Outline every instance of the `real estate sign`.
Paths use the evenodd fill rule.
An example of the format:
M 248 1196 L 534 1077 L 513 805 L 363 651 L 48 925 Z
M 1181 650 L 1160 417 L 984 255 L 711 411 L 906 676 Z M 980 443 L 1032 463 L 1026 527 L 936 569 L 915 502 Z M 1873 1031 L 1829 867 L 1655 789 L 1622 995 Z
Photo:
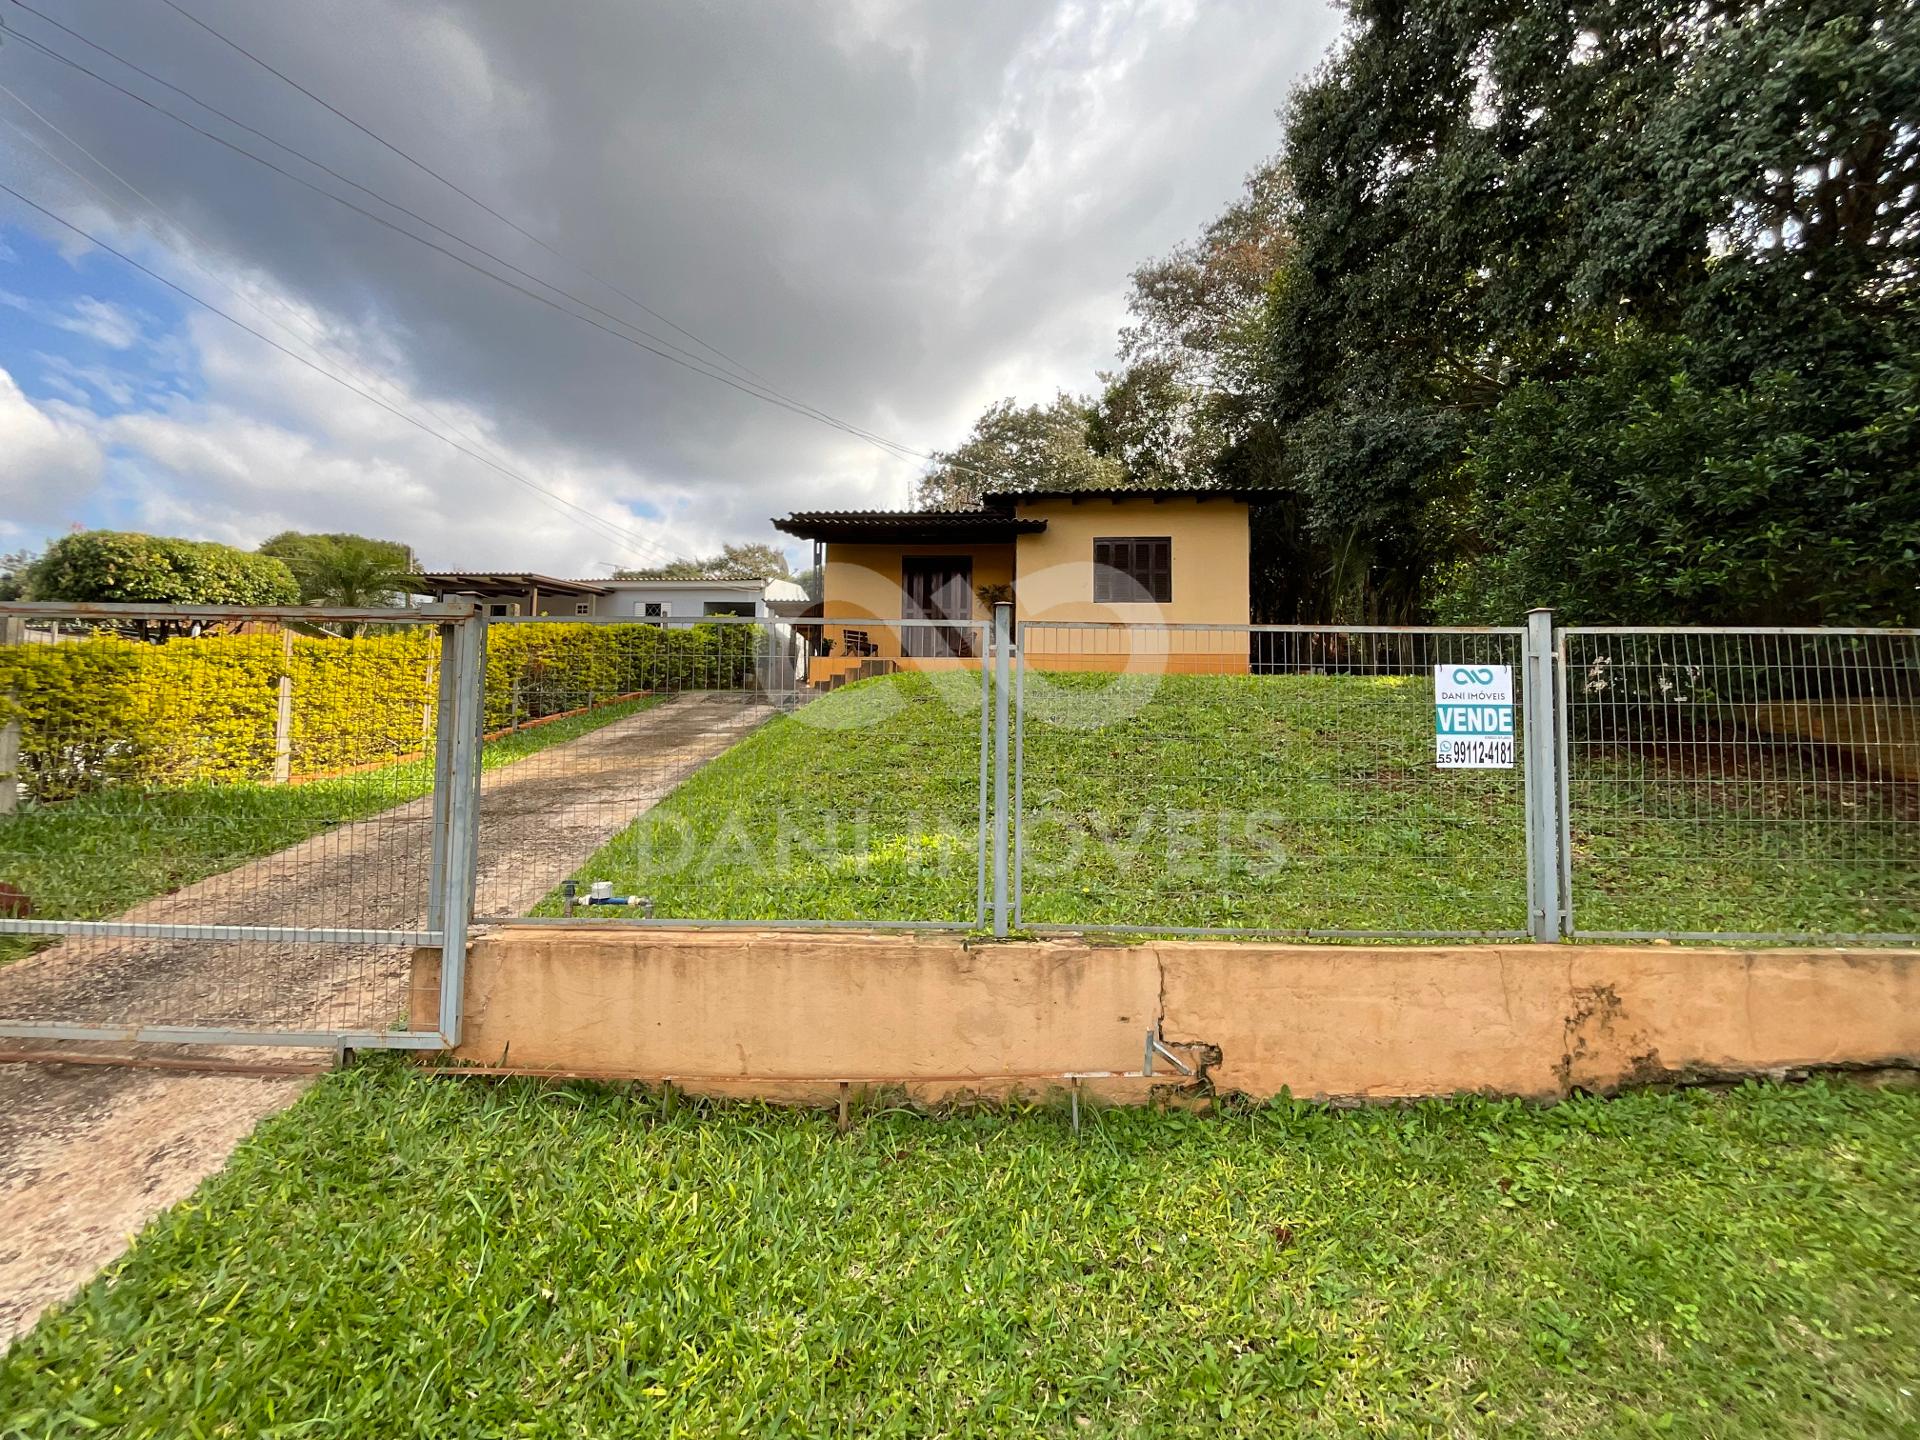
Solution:
M 1436 760 L 1438 768 L 1514 768 L 1515 743 L 1512 666 L 1502 665 L 1447 664 L 1434 666 Z

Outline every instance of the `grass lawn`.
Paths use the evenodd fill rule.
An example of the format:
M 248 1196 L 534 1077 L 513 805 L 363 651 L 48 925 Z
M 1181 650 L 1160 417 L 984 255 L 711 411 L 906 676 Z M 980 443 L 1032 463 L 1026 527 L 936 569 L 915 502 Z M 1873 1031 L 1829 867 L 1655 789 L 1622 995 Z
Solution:
M 242 1146 L 228 1169 L 150 1227 L 123 1262 L 0 1359 L 0 1435 L 126 1436 L 1304 1435 L 1854 1437 L 1920 1433 L 1920 1095 L 1825 1083 L 1575 1101 L 1551 1108 L 1473 1100 L 1341 1113 L 1290 1103 L 1205 1116 L 1096 1111 L 1076 1141 L 1058 1110 L 986 1111 L 933 1118 L 876 1106 L 842 1137 L 823 1116 L 741 1105 L 703 1107 L 629 1089 L 437 1080 L 384 1061 L 331 1077 Z
M 302 841 L 332 824 L 363 818 L 432 792 L 433 762 L 420 760 L 295 785 L 245 784 L 191 785 L 154 789 L 118 788 L 51 805 L 30 806 L 0 824 L 0 880 L 16 884 L 32 898 L 36 917 L 86 920 L 111 917 L 138 903 Z M 659 703 L 649 696 L 609 705 L 488 741 L 481 754 L 485 769 L 504 765 Z M 0 936 L 0 965 L 58 937 Z
M 1521 931 L 1526 927 L 1522 771 L 1440 771 L 1433 762 L 1431 685 L 1420 677 L 1029 675 L 1024 743 L 1022 910 L 1027 924 L 1153 924 L 1289 930 Z M 976 675 L 898 675 L 852 685 L 768 724 L 694 775 L 575 875 L 653 897 L 658 916 L 720 919 L 969 920 L 974 913 L 978 852 L 979 683 Z M 1574 873 L 1579 921 L 1585 928 L 1920 932 L 1920 810 L 1897 782 L 1816 779 L 1796 772 L 1790 754 L 1740 776 L 1672 773 L 1628 752 L 1583 751 L 1575 789 Z M 557 894 L 535 912 L 558 914 Z
M 773 717 L 679 785 L 665 800 L 602 847 L 574 876 L 583 883 L 600 878 L 653 898 L 657 915 L 670 918 L 972 921 L 976 914 L 980 849 L 980 680 L 977 672 L 890 676 L 846 687 L 791 713 Z M 558 888 L 532 913 L 559 915 Z
M 1024 919 L 1037 924 L 1139 923 L 1303 928 L 1523 929 L 1526 923 L 1523 834 L 1518 771 L 1437 772 L 1432 765 L 1431 687 L 1400 678 L 1064 675 L 1033 680 L 1025 738 Z M 702 769 L 575 874 L 651 894 L 658 915 L 684 918 L 966 920 L 974 916 L 979 847 L 979 677 L 961 673 L 883 677 L 844 688 L 766 726 Z M 556 895 L 534 913 L 558 914 Z
M 1920 784 L 1868 772 L 1837 771 L 1831 754 L 1821 763 L 1796 747 L 1694 743 L 1662 751 L 1623 749 L 1576 754 L 1571 790 L 1576 924 L 1583 930 L 1790 931 L 1829 934 L 1920 934 Z
M 1029 712 L 1025 729 L 1023 917 L 1035 924 L 1163 924 L 1299 930 L 1525 931 L 1527 925 L 1524 817 L 1520 770 L 1441 770 L 1435 765 L 1432 682 L 1420 676 L 1045 676 L 1043 689 L 1028 675 Z

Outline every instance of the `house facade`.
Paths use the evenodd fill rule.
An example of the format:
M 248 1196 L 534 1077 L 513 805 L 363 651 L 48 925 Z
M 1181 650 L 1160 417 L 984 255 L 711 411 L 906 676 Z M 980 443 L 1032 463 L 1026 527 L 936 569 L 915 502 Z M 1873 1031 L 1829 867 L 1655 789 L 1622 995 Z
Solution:
M 1011 600 L 1016 621 L 1057 622 L 1027 631 L 1027 662 L 1059 669 L 1129 669 L 1143 662 L 1142 649 L 1158 649 L 1157 669 L 1220 672 L 1247 669 L 1248 642 L 1244 632 L 1179 630 L 1158 635 L 1100 628 L 1117 621 L 1134 626 L 1245 626 L 1250 616 L 1249 496 L 1234 492 L 1129 490 L 1031 493 L 990 497 L 979 511 L 829 511 L 796 513 L 773 522 L 783 533 L 813 541 L 823 564 L 822 632 L 826 656 L 813 662 L 816 679 L 874 657 L 921 669 L 975 660 L 973 637 L 966 631 L 882 623 L 902 619 L 987 620 L 996 601 Z
M 806 597 L 801 587 L 788 579 L 715 576 L 692 579 L 570 579 L 527 572 L 432 572 L 418 578 L 436 599 L 470 599 L 490 616 L 563 616 L 635 619 L 694 619 L 721 616 L 765 617 L 805 605 Z

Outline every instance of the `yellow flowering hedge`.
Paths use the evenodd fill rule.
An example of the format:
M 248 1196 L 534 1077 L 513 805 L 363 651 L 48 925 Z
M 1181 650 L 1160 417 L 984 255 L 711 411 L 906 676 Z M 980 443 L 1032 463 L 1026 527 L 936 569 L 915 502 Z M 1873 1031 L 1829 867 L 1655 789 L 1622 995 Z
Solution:
M 288 656 L 280 634 L 219 635 L 146 644 L 105 636 L 61 644 L 0 647 L 0 718 L 20 721 L 21 773 L 28 796 L 41 801 L 58 800 L 109 785 L 263 781 L 273 778 L 279 680 L 291 676 L 290 760 L 294 777 L 332 773 L 424 753 L 432 747 L 440 640 L 434 626 L 398 627 L 350 639 L 295 636 Z M 635 691 L 742 687 L 752 682 L 757 627 L 606 625 L 494 626 L 489 633 L 484 716 L 488 729 L 588 706 Z
M 760 626 L 708 625 L 672 627 L 644 624 L 553 624 L 497 625 L 489 629 L 484 715 L 488 729 L 584 707 L 630 692 L 746 688 L 753 684 Z
M 280 678 L 291 676 L 290 761 L 294 776 L 327 773 L 395 759 L 430 748 L 439 642 L 433 627 L 419 626 L 349 640 L 295 636 L 289 657 L 278 634 L 221 635 L 145 644 L 106 635 L 57 645 L 24 645 L 0 649 L 0 714 L 21 724 L 21 773 L 30 796 L 51 801 L 113 784 L 261 781 L 273 778 Z

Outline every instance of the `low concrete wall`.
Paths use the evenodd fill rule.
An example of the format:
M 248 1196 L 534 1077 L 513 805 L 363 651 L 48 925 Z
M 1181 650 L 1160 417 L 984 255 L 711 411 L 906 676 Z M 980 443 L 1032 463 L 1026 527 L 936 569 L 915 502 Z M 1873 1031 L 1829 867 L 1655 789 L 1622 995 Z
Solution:
M 1140 1098 L 1180 1077 L 1163 1061 L 1154 1080 L 1137 1077 L 1152 1027 L 1220 1092 L 1324 1098 L 1387 1098 L 1471 1092 L 1550 1097 L 1662 1079 L 1732 1076 L 1802 1068 L 1920 1064 L 1920 952 L 1853 950 L 1733 950 L 1648 946 L 1349 947 L 1187 943 L 1094 946 L 1075 940 L 978 944 L 951 937 L 521 927 L 481 934 L 470 949 L 461 1062 L 513 1070 L 668 1079 L 695 1091 L 829 1099 L 842 1085 L 902 1085 L 919 1096 L 1049 1090 L 1073 1077 L 1109 1099 Z M 423 972 L 415 994 L 431 996 L 433 975 Z M 437 970 L 437 956 L 422 951 L 422 971 Z

